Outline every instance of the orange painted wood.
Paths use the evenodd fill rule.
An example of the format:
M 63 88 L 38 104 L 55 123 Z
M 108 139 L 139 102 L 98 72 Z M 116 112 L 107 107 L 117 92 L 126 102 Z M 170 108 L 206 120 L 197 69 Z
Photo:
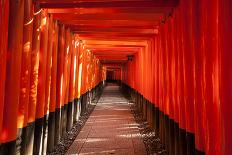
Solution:
M 0 37 L 0 68 L 1 72 L 0 81 L 0 133 L 2 133 L 3 111 L 4 109 L 5 91 L 5 86 L 6 70 L 7 54 L 8 36 L 8 24 L 9 14 L 5 14 L 5 12 L 9 12 L 9 1 L 7 0 L 2 0 L 0 4 L 0 9 L 1 7 L 0 14 L 0 32 L 1 30 Z M 0 139 L 0 144 L 1 142 L 1 137 Z
M 22 55 L 21 72 L 20 85 L 20 89 L 19 104 L 18 111 L 17 124 L 17 128 L 21 128 L 26 126 L 28 121 L 28 111 L 29 101 L 30 85 L 31 65 L 31 58 L 32 44 L 33 24 L 33 4 L 31 0 L 25 0 L 24 12 L 24 19 L 23 38 L 23 50 Z
M 64 104 L 68 104 L 69 90 L 70 73 L 70 69 L 71 57 L 72 50 L 71 45 L 71 36 L 70 29 L 66 29 L 65 49 L 64 62 L 64 90 L 63 88 L 64 96 Z
M 78 72 L 79 70 L 78 75 L 78 96 L 79 98 L 82 94 L 82 78 L 83 74 L 82 76 L 83 68 L 83 44 L 79 44 L 79 56 L 78 65 L 79 67 Z
M 76 36 L 72 35 L 71 50 L 70 68 L 70 75 L 69 90 L 69 94 L 68 101 L 71 102 L 74 100 L 75 92 L 76 76 L 76 54 L 75 41 L 75 37 Z
M 65 26 L 63 25 L 59 25 L 59 30 L 58 47 L 58 52 L 57 69 L 57 87 L 56 85 L 57 91 L 56 95 L 57 97 L 57 101 L 56 108 L 60 108 L 62 107 L 64 103 L 63 102 L 64 95 L 63 91 L 64 87 L 64 60 L 65 44 Z
M 50 112 L 54 112 L 56 108 L 57 100 L 58 97 L 56 96 L 57 94 L 57 83 L 58 83 L 57 79 L 58 61 L 57 63 L 58 59 L 58 46 L 59 28 L 58 21 L 54 21 L 54 28 L 52 33 L 54 36 L 53 35 L 52 45 L 53 43 L 52 54 L 51 75 L 51 92 L 50 97 L 51 95 L 49 110 Z
M 191 122 L 194 122 L 194 69 L 195 57 L 193 49 L 192 40 L 192 23 L 193 25 L 192 17 L 191 13 L 192 15 L 191 9 L 192 11 L 192 6 L 190 2 L 183 2 L 183 8 L 185 8 L 182 13 L 183 14 L 185 15 L 183 19 L 184 21 L 184 29 L 183 27 L 184 34 L 184 48 L 185 52 L 184 57 L 184 66 L 185 66 L 184 70 L 185 74 L 184 72 L 185 92 L 186 112 L 186 120 L 187 124 L 186 128 L 188 132 L 194 133 L 194 123 Z M 188 29 L 187 27 L 188 25 Z
M 1 136 L 1 142 L 4 143 L 16 140 L 17 126 L 17 116 L 19 99 L 20 91 L 20 80 L 21 60 L 22 52 L 23 32 L 24 10 L 24 2 L 25 1 L 21 0 L 16 3 L 14 0 L 10 0 L 12 1 L 9 1 L 10 6 L 9 9 L 9 17 L 8 40 L 8 46 L 7 55 L 6 68 L 5 91 L 5 96 L 4 105 L 3 120 Z
M 221 105 L 220 103 L 221 113 L 222 126 L 221 134 L 222 138 L 221 147 L 221 154 L 231 154 L 232 152 L 232 146 L 231 139 L 232 141 L 232 136 L 231 132 L 232 128 L 231 111 L 232 107 L 231 102 L 232 104 L 232 90 L 231 92 L 232 86 L 232 69 L 231 71 L 232 66 L 231 59 L 232 55 L 231 50 L 231 37 L 232 33 L 231 29 L 232 21 L 228 20 L 232 15 L 231 4 L 232 6 L 232 1 L 228 0 L 223 0 L 225 1 L 219 1 L 217 2 L 218 6 L 218 12 L 219 34 L 219 47 L 221 62 L 221 71 L 220 69 L 221 75 L 220 73 L 221 80 L 220 78 L 221 83 L 220 88 L 219 87 L 220 91 Z
M 87 81 L 86 83 L 87 77 L 86 79 L 87 61 L 86 63 L 87 59 L 87 54 L 85 50 L 86 49 L 82 49 L 82 66 L 81 81 L 81 95 L 87 92 L 85 91 L 87 90 L 86 87 Z
M 51 101 L 51 79 L 52 63 L 53 59 L 52 55 L 53 51 L 53 42 L 54 36 L 53 31 L 54 33 L 54 28 L 53 15 L 48 15 L 47 19 L 48 21 L 48 32 L 47 49 L 47 55 L 46 70 L 46 74 L 45 91 L 45 98 L 44 113 L 45 115 L 49 114 L 50 109 L 49 109 Z
M 34 12 L 33 21 L 33 31 L 32 42 L 31 61 L 31 66 L 30 85 L 30 92 L 29 96 L 28 115 L 28 123 L 31 123 L 35 121 L 36 112 L 37 98 L 38 79 L 39 69 L 39 55 L 40 47 L 41 31 L 40 27 L 41 23 L 41 10 L 38 5 L 35 5 L 34 7 L 33 14 Z
M 37 119 L 42 118 L 44 117 L 45 111 L 45 101 L 46 91 L 45 93 L 46 87 L 46 78 L 47 60 L 48 42 L 48 33 L 49 19 L 46 11 L 43 10 L 41 13 L 41 37 L 40 44 L 39 59 L 39 63 L 38 82 L 37 96 L 36 113 L 36 117 Z
M 75 94 L 74 92 L 75 96 L 73 97 L 78 98 L 79 98 L 78 87 L 79 81 L 78 83 L 79 79 L 79 61 L 80 47 L 80 43 L 79 43 L 77 38 L 75 35 L 75 42 L 74 49 L 75 47 L 74 51 L 75 50 L 74 54 L 75 52 L 75 57 L 74 61 L 77 63 L 74 63 L 75 68 L 76 66 L 75 79 L 75 92 L 74 90 Z
M 62 1 L 40 0 L 41 6 L 41 7 L 48 8 L 94 8 L 99 7 L 103 8 L 120 7 L 135 7 L 140 8 L 140 7 L 144 8 L 144 7 L 152 9 L 152 8 L 154 9 L 156 7 L 176 7 L 174 6 L 178 5 L 178 1 L 174 0 L 168 0 L 162 1 L 164 0 L 148 1 L 107 1 L 75 1 L 71 0 L 67 1 Z

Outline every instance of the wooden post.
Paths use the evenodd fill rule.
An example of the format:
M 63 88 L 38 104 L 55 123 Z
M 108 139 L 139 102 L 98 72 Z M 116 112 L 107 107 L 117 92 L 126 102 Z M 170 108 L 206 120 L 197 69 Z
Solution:
M 0 14 L 0 28 L 1 32 L 0 37 L 0 68 L 1 72 L 0 81 L 0 133 L 2 133 L 3 114 L 4 107 L 5 89 L 6 69 L 7 56 L 8 38 L 8 27 L 9 13 L 8 15 L 9 9 L 9 1 L 7 0 L 1 0 L 0 3 L 0 9 L 1 7 Z M 1 136 L 0 138 L 0 144 L 2 143 Z M 0 155 L 1 153 L 1 147 L 0 149 Z
M 24 10 L 24 0 L 20 0 L 16 2 L 15 0 L 10 0 L 9 15 L 8 41 L 8 45 L 6 65 L 5 91 L 3 118 L 1 135 L 1 139 L 3 150 L 2 154 L 9 154 L 7 155 L 15 154 L 16 150 L 16 145 L 17 123 L 17 116 L 19 99 L 20 85 L 21 62 L 22 53 L 23 33 Z

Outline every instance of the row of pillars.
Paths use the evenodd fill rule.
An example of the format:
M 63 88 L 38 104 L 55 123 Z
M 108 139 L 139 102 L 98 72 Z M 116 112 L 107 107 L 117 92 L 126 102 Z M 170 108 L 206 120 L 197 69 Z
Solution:
M 30 155 L 34 154 L 37 155 L 45 154 L 53 149 L 54 147 L 79 118 L 80 113 L 85 111 L 86 107 L 93 97 L 97 96 L 102 88 L 102 82 L 104 74 L 99 60 L 89 51 L 85 49 L 83 44 L 79 42 L 78 38 L 68 27 L 57 20 L 53 19 L 52 15 L 48 13 L 46 9 L 41 9 L 39 5 L 30 0 L 0 0 L 0 7 L 0 67 L 1 74 L 0 81 L 0 154 L 7 155 L 21 154 Z
M 167 119 L 168 118 L 178 124 L 180 132 L 181 146 L 187 145 L 188 150 L 193 150 L 193 144 L 198 152 L 204 152 L 209 155 L 219 155 L 217 154 L 227 155 L 232 154 L 232 121 L 231 117 L 232 107 L 232 52 L 231 48 L 232 24 L 231 20 L 232 14 L 231 8 L 232 4 L 231 0 L 203 0 L 180 0 L 178 6 L 160 23 L 157 34 L 147 41 L 147 45 L 144 50 L 135 54 L 134 59 L 125 65 L 123 81 L 125 83 L 138 92 L 148 101 L 156 106 L 163 115 L 160 119 L 160 127 L 165 124 L 165 128 L 169 128 L 169 123 L 165 123 Z M 161 138 L 166 136 L 161 133 Z M 171 124 L 170 128 L 174 129 Z
M 206 154 L 196 149 L 195 148 L 195 139 L 194 134 L 187 131 L 179 127 L 179 124 L 163 112 L 154 104 L 148 100 L 141 94 L 137 91 L 127 85 L 123 83 L 122 84 L 122 89 L 125 94 L 129 94 L 129 98 L 130 97 L 132 102 L 135 103 L 136 107 L 141 114 L 142 114 L 143 120 L 148 122 L 150 129 L 151 129 L 155 132 L 155 136 L 159 137 L 161 142 L 164 146 L 164 149 L 171 155 L 197 155 Z

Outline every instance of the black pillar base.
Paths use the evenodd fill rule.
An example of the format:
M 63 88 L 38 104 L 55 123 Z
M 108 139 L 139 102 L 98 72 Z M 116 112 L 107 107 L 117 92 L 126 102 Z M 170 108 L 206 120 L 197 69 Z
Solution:
M 61 112 L 62 116 L 62 118 L 61 121 L 62 119 L 61 124 L 61 137 L 62 137 L 66 134 L 67 120 L 67 104 L 65 104 L 62 108 Z
M 53 149 L 55 144 L 54 140 L 55 142 L 55 112 L 51 112 L 49 113 L 48 128 L 48 141 L 47 148 L 47 152 L 51 152 Z
M 180 128 L 179 131 L 179 142 L 180 146 L 179 144 L 180 148 L 180 155 L 187 155 L 187 146 L 186 131 L 185 130 Z
M 169 117 L 166 115 L 164 115 L 164 125 L 165 139 L 165 147 L 166 151 L 170 153 L 169 146 L 170 146 L 169 131 L 169 124 L 170 126 L 169 121 Z
M 195 153 L 195 138 L 193 133 L 187 132 L 186 131 L 187 145 L 187 154 L 190 155 L 194 155 Z
M 34 139 L 33 154 L 34 155 L 40 155 L 40 151 L 41 152 L 43 148 L 42 144 L 43 140 L 43 130 L 44 118 L 38 118 L 40 119 L 36 119 L 35 122 L 35 126 Z
M 26 130 L 27 128 L 25 127 L 23 128 L 19 128 L 17 131 L 16 147 L 16 153 L 21 155 L 25 155 L 26 143 L 27 139 Z
M 73 110 L 73 123 L 77 122 L 78 120 L 77 111 L 78 111 L 77 107 L 78 109 L 78 99 L 76 99 L 78 98 L 74 99 Z
M 57 145 L 59 143 L 61 136 L 61 109 L 59 108 L 58 107 L 55 111 L 55 134 L 54 141 L 54 145 Z
M 74 105 L 74 100 L 73 102 L 69 102 L 67 106 L 67 131 L 70 131 L 73 125 L 73 121 L 74 107 L 73 109 Z
M 169 119 L 169 145 L 170 143 L 169 148 L 169 155 L 175 155 L 175 136 L 173 135 L 175 134 L 174 130 L 175 132 L 174 127 L 174 120 L 173 119 Z
M 3 155 L 15 155 L 16 153 L 16 140 L 14 141 L 9 142 L 5 143 L 2 143 L 1 146 L 1 151 L 0 149 L 1 152 L 0 153 Z
M 174 122 L 174 127 L 175 139 L 174 137 L 175 145 L 175 155 L 179 155 L 180 154 L 179 149 L 179 144 L 180 146 L 179 141 L 179 127 L 178 123 Z
M 195 150 L 195 155 L 205 155 L 205 152 L 199 151 L 200 150 Z

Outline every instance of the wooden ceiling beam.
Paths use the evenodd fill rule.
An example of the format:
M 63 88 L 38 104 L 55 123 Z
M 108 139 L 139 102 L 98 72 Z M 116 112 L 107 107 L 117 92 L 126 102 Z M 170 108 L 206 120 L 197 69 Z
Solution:
M 132 29 L 124 28 L 119 28 L 121 29 L 113 28 L 107 28 L 105 29 L 72 29 L 72 32 L 80 34 L 90 34 L 94 33 L 109 34 L 116 34 L 114 33 L 121 34 L 157 34 L 158 32 L 158 30 L 156 29 L 140 29 L 130 28 Z
M 63 22 L 67 21 L 78 20 L 101 20 L 99 21 L 104 20 L 138 20 L 145 21 L 143 20 L 150 21 L 158 21 L 164 17 L 164 13 L 152 13 L 148 14 L 142 13 L 133 13 L 135 14 L 127 13 L 123 13 L 109 14 L 105 13 L 101 14 L 80 14 L 72 13 L 64 14 L 60 13 L 62 14 L 54 14 L 54 18 L 58 19 L 62 19 Z
M 121 1 L 122 0 L 118 0 L 108 1 L 110 0 L 104 1 L 92 1 L 74 0 L 39 0 L 40 6 L 42 8 L 95 8 L 97 7 L 102 8 L 121 7 L 134 7 L 138 8 L 143 7 L 149 8 L 162 7 L 174 7 L 178 5 L 178 0 L 148 0 L 140 1 L 132 0 L 134 1 L 129 0 Z
M 71 13 L 84 14 L 109 14 L 126 13 L 136 13 L 134 14 L 141 13 L 145 14 L 156 13 L 162 13 L 171 11 L 174 8 L 172 7 L 157 7 L 154 9 L 147 9 L 147 7 L 137 7 L 139 8 L 133 7 L 128 7 L 118 8 L 120 7 L 102 8 L 101 7 L 99 8 L 66 8 L 48 9 L 48 13 L 57 14 L 67 14 Z

